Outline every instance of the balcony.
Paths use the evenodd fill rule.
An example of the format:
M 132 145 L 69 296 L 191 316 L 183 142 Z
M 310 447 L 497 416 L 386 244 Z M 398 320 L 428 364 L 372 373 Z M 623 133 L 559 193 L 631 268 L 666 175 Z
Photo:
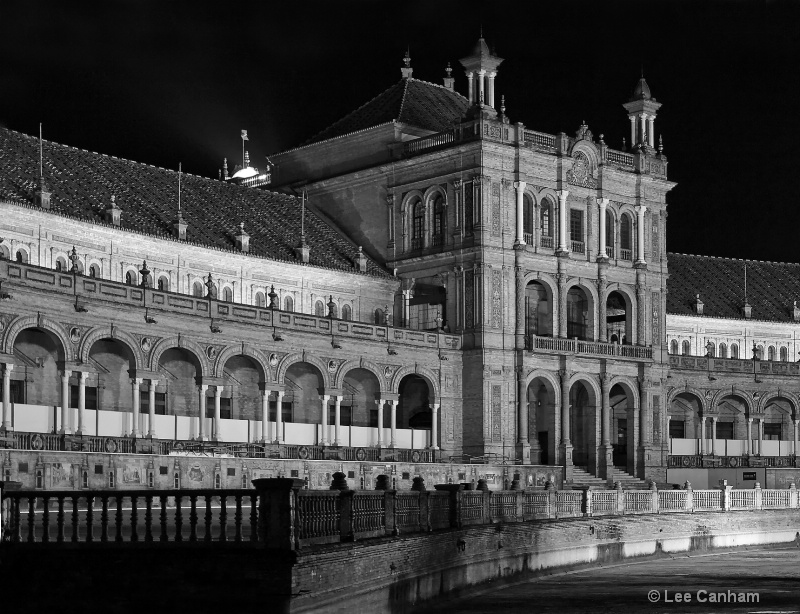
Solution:
M 669 360 L 671 369 L 685 369 L 703 371 L 773 375 L 796 376 L 800 375 L 800 363 L 794 363 L 775 361 L 755 361 L 747 359 L 734 359 L 712 358 L 683 355 L 670 355 Z
M 622 260 L 631 261 L 632 259 L 632 250 L 623 248 L 620 251 L 620 257 Z
M 527 346 L 530 352 L 540 351 L 558 353 L 585 354 L 599 356 L 609 356 L 640 360 L 652 360 L 652 347 L 614 344 L 596 341 L 587 341 L 555 337 L 544 337 L 530 334 Z
M 606 246 L 605 248 L 606 256 L 609 258 L 613 258 L 614 248 L 613 246 Z
M 533 234 L 531 233 L 527 232 L 523 233 L 523 239 L 527 245 L 533 245 L 534 240 L 533 239 Z
M 551 236 L 542 235 L 540 238 L 540 247 L 552 249 L 554 245 L 553 237 Z
M 575 253 L 585 254 L 585 243 L 581 241 L 577 241 L 573 240 L 571 243 L 571 251 Z

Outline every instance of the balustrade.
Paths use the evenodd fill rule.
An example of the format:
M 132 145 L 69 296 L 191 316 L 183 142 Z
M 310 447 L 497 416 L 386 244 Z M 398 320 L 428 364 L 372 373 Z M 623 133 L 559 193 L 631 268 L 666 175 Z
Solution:
M 531 350 L 544 350 L 557 352 L 580 353 L 638 359 L 652 359 L 652 347 L 625 345 L 595 341 L 586 341 L 556 337 L 543 337 L 531 334 L 528 346 Z
M 552 236 L 542 235 L 539 242 L 541 247 L 551 249 L 553 249 L 554 245 L 554 241 Z

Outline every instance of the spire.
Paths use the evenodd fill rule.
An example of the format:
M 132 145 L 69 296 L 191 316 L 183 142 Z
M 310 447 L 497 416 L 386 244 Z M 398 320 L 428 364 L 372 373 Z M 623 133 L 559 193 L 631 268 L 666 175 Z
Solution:
M 478 104 L 482 99 L 491 108 L 495 107 L 494 83 L 499 65 L 503 62 L 503 58 L 497 56 L 489 49 L 481 30 L 481 35 L 472 51 L 471 55 L 461 59 L 460 62 L 464 68 L 467 75 L 469 89 L 468 98 L 471 104 Z
M 657 112 L 662 105 L 651 94 L 650 88 L 644 78 L 642 70 L 642 75 L 637 83 L 630 101 L 622 105 L 627 110 L 630 123 L 631 148 L 642 147 L 651 153 L 655 153 L 655 142 L 654 125 Z
M 224 158 L 223 165 L 223 176 L 224 180 L 228 180 L 229 178 L 229 174 L 228 167 L 227 158 Z
M 411 61 L 410 53 L 410 49 L 407 49 L 406 53 L 403 59 L 405 66 L 401 68 L 402 78 L 407 79 L 412 78 L 413 70 L 410 65 Z
M 302 192 L 301 209 L 301 241 L 299 246 L 295 250 L 296 257 L 303 263 L 308 263 L 310 256 L 310 247 L 306 244 L 304 217 L 305 219 L 305 209 L 306 191 L 304 188 Z
M 34 195 L 34 205 L 49 210 L 51 206 L 51 197 L 52 193 L 48 190 L 44 179 L 43 168 L 43 150 L 42 125 L 40 122 L 39 147 L 40 161 L 39 170 L 39 186 Z
M 182 240 L 186 240 L 187 236 L 187 231 L 188 225 L 184 219 L 182 214 L 181 203 L 181 184 L 182 166 L 179 162 L 178 176 L 177 217 L 173 224 L 174 234 L 177 239 Z

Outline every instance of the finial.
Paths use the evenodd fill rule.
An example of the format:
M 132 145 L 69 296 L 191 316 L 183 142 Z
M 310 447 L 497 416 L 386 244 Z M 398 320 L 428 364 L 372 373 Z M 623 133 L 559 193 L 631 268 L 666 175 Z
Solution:
M 604 134 L 601 133 L 599 136 L 599 141 L 600 145 L 605 145 L 604 140 Z
M 622 143 L 622 151 L 625 151 L 627 146 L 626 145 L 626 140 L 623 136 Z
M 448 78 L 451 77 L 452 70 L 450 62 L 449 61 L 445 70 L 446 73 Z
M 406 68 L 410 67 L 411 58 L 410 57 L 410 49 L 407 49 L 407 50 L 403 59 Z
M 410 51 L 408 48 L 403 59 L 404 67 L 401 67 L 401 73 L 403 78 L 408 79 L 412 78 L 413 70 L 410 65 L 411 62 Z
M 483 38 L 483 34 L 482 23 L 480 25 L 480 36 L 481 40 Z
M 240 228 L 240 232 L 243 233 L 244 233 L 244 222 L 242 221 L 239 226 Z
M 662 154 L 663 152 L 663 137 L 661 134 L 659 137 L 659 143 L 658 150 L 659 154 Z
M 77 254 L 75 246 L 73 246 L 72 250 L 68 258 L 72 261 L 71 272 L 76 274 L 79 270 L 79 258 Z
M 505 115 L 505 111 L 506 109 L 505 104 L 505 100 L 504 95 L 501 95 L 501 105 L 500 110 L 502 115 Z

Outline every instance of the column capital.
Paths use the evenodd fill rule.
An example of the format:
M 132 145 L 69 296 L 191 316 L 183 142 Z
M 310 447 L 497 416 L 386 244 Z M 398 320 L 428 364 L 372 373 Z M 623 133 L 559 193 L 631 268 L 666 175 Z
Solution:
M 136 386 L 141 385 L 142 381 L 143 383 L 143 378 L 135 377 L 130 379 L 131 384 Z
M 72 373 L 72 371 L 70 370 L 62 370 L 61 373 L 62 380 L 68 380 Z
M 560 191 L 556 191 L 556 194 L 559 199 L 559 201 L 564 202 L 567 198 L 569 194 L 569 190 L 558 190 Z
M 159 381 L 158 379 L 154 379 L 150 378 L 149 381 L 150 386 L 154 386 L 158 385 Z
M 225 386 L 223 385 L 215 385 L 215 396 L 220 396 L 223 391 Z
M 610 202 L 608 198 L 597 198 L 596 201 L 598 205 L 599 205 L 601 209 L 605 209 L 609 202 Z
M 321 398 L 323 402 L 328 402 L 330 398 L 330 395 L 321 395 Z
M 78 373 L 81 383 L 85 383 L 85 381 L 88 375 L 88 372 L 82 371 L 80 371 L 76 373 Z
M 342 403 L 340 402 L 344 399 L 343 395 L 332 395 L 333 400 L 337 403 Z
M 395 399 L 391 399 L 387 402 L 389 403 L 394 407 L 395 407 L 399 404 L 399 400 Z
M 635 206 L 635 208 L 637 212 L 640 216 L 643 216 L 647 209 L 647 205 L 640 204 Z
M 201 384 L 197 387 L 199 387 L 200 391 L 204 392 L 208 390 L 209 385 L 205 384 Z
M 748 423 L 752 424 L 754 419 L 752 417 L 748 417 L 747 419 Z
M 4 363 L 4 373 L 9 373 L 13 370 L 14 366 L 14 364 L 12 363 Z
M 513 183 L 513 187 L 518 191 L 524 191 L 527 185 L 527 183 L 523 181 L 514 181 Z
M 285 391 L 283 390 L 278 390 L 274 392 L 276 392 L 277 398 L 278 400 L 282 399 L 285 394 Z
M 439 407 L 440 409 L 440 404 L 438 403 L 433 403 L 431 406 L 433 411 L 438 411 Z M 797 422 L 796 420 L 795 422 Z
M 378 399 L 375 401 L 376 405 L 381 406 L 385 404 L 385 399 L 381 398 L 382 399 Z

